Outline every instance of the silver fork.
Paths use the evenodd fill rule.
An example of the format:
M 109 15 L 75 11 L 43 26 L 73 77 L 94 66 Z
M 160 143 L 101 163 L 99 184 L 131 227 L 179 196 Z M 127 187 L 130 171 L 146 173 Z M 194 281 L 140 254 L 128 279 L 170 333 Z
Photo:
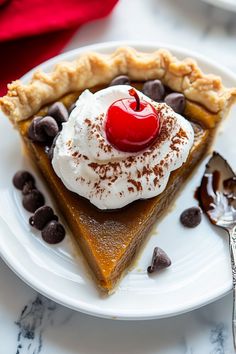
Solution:
M 222 224 L 218 224 L 216 225 L 224 229 L 228 232 L 229 238 L 230 249 L 231 261 L 232 276 L 233 286 L 233 300 L 232 321 L 232 331 L 234 347 L 235 351 L 236 349 L 236 225 L 234 222 L 234 226 L 225 227 L 222 222 Z
M 212 157 L 207 164 L 205 172 L 201 182 L 201 185 L 199 191 L 199 201 L 202 208 L 208 217 L 211 223 L 227 231 L 229 238 L 233 287 L 233 300 L 232 323 L 232 329 L 234 349 L 236 350 L 236 176 L 228 163 L 222 156 L 214 152 Z

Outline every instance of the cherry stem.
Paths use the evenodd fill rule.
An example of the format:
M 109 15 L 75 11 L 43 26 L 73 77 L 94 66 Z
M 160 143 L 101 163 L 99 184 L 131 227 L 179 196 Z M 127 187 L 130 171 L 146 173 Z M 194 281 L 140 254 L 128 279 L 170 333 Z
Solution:
M 129 90 L 129 94 L 135 98 L 136 102 L 136 106 L 135 111 L 139 111 L 140 109 L 140 99 L 135 89 L 133 88 Z

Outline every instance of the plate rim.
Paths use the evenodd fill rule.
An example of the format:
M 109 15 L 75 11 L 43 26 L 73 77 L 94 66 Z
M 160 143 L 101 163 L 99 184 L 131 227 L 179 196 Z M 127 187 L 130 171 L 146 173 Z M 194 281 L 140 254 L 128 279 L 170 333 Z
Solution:
M 76 304 L 70 302 L 68 298 L 57 293 L 43 283 L 34 278 L 25 268 L 20 266 L 19 262 L 11 258 L 11 256 L 0 244 L 0 255 L 9 268 L 21 279 L 32 288 L 45 296 L 62 305 L 81 312 L 98 317 L 123 320 L 139 320 L 154 319 L 174 316 L 180 314 L 190 311 L 205 305 L 222 297 L 230 291 L 232 286 L 231 282 L 217 289 L 214 294 L 211 294 L 197 301 L 185 303 L 177 309 L 171 310 L 164 313 L 161 313 L 159 308 L 155 313 L 155 308 L 152 313 L 145 311 L 144 314 L 141 310 L 137 315 L 132 312 L 128 313 L 126 311 L 117 313 L 115 310 L 111 311 L 102 309 L 102 311 L 86 303 L 77 301 Z M 112 41 L 83 46 L 70 51 L 68 51 L 50 59 L 37 66 L 24 75 L 21 79 L 22 83 L 27 83 L 31 77 L 33 72 L 40 68 L 44 70 L 48 67 L 53 65 L 62 60 L 70 60 L 74 55 L 93 50 L 99 51 L 110 50 L 114 50 L 116 47 L 129 45 L 135 48 L 146 50 L 154 50 L 160 48 L 165 48 L 175 52 L 183 56 L 190 56 L 201 61 L 226 75 L 231 77 L 236 87 L 236 75 L 231 70 L 200 54 L 181 47 L 159 42 L 137 41 Z

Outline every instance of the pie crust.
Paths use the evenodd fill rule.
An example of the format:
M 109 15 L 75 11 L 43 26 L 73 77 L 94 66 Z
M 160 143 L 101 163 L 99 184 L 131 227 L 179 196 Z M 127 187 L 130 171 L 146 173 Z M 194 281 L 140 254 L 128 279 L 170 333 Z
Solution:
M 151 53 L 144 53 L 128 47 L 122 47 L 110 54 L 89 53 L 81 56 L 76 60 L 71 62 L 62 62 L 56 65 L 54 69 L 51 73 L 44 73 L 38 70 L 34 74 L 30 83 L 25 86 L 18 80 L 8 85 L 8 94 L 0 99 L 0 106 L 5 114 L 10 118 L 13 123 L 26 119 L 36 113 L 40 108 L 46 104 L 57 100 L 64 95 L 70 92 L 79 91 L 98 85 L 108 84 L 115 77 L 122 74 L 126 74 L 134 81 L 145 81 L 151 79 L 160 79 L 164 84 L 174 91 L 183 93 L 188 101 L 199 104 L 206 108 L 209 112 L 216 116 L 216 120 L 222 117 L 236 98 L 236 88 L 229 89 L 224 87 L 222 83 L 221 78 L 214 75 L 207 75 L 202 72 L 195 61 L 190 58 L 179 60 L 166 50 L 160 49 Z

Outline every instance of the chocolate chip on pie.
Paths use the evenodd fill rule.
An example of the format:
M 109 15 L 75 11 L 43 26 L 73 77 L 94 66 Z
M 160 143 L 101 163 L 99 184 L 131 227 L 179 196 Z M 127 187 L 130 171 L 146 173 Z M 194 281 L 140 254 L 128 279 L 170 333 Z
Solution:
M 44 116 L 46 117 L 35 117 L 32 121 L 29 127 L 28 131 L 28 135 L 31 140 L 35 142 L 38 142 L 45 143 L 51 140 L 58 134 L 59 130 L 58 125 L 56 121 L 53 117 L 49 116 Z
M 50 106 L 48 110 L 47 114 L 55 119 L 59 126 L 61 126 L 61 124 L 67 121 L 69 116 L 67 109 L 63 103 L 61 102 L 56 102 Z
M 109 86 L 122 85 L 130 85 L 130 80 L 128 76 L 124 75 L 121 75 L 116 77 L 110 82 Z
M 169 94 L 165 97 L 164 102 L 168 105 L 177 113 L 182 115 L 184 112 L 186 104 L 185 96 L 183 94 L 175 92 Z
M 156 79 L 157 80 L 150 80 L 145 82 L 142 90 L 144 94 L 150 98 L 155 101 L 160 102 L 164 99 L 165 93 L 165 88 L 161 81 Z

